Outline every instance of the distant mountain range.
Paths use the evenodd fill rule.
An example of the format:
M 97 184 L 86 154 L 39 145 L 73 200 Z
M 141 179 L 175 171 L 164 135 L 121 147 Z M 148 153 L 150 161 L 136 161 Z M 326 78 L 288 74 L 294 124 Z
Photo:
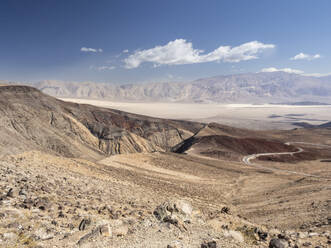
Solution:
M 276 103 L 272 103 L 270 104 L 279 105 L 287 105 L 304 106 L 321 105 L 331 105 L 331 104 L 319 102 L 307 101 L 301 101 L 299 102 L 286 102 Z
M 283 102 L 291 103 L 294 102 L 303 102 L 307 101 L 325 103 L 331 103 L 331 77 L 314 77 L 282 72 L 263 72 L 259 73 L 252 73 L 212 77 L 199 79 L 191 82 L 148 83 L 140 84 L 135 84 L 117 85 L 104 83 L 82 82 L 44 81 L 34 83 L 25 83 L 33 86 L 39 89 L 45 93 L 60 98 L 86 98 L 116 101 L 163 102 L 184 102 L 207 103 L 260 103 Z

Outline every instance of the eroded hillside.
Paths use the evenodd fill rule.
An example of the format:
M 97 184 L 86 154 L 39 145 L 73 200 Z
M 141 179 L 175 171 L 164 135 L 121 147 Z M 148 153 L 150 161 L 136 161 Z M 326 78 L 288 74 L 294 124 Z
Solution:
M 27 86 L 1 86 L 0 91 L 0 111 L 1 139 L 0 143 L 1 153 L 18 152 L 34 149 L 54 152 L 69 157 L 79 157 L 83 154 L 95 158 L 106 155 L 136 152 L 148 152 L 169 150 L 173 146 L 189 137 L 201 128 L 201 124 L 182 121 L 175 121 L 153 118 L 131 114 L 115 110 L 99 108 L 93 106 L 65 103 L 42 93 L 38 90 Z

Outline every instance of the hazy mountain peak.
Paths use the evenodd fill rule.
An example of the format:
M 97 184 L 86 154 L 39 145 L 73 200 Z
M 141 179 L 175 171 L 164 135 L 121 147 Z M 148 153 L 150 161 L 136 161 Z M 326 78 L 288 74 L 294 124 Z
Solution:
M 227 75 L 222 75 L 198 79 L 191 82 L 171 82 L 117 85 L 104 83 L 86 82 L 66 82 L 55 80 L 46 80 L 36 83 L 29 83 L 48 94 L 56 97 L 65 98 L 84 98 L 103 99 L 117 101 L 136 101 L 151 102 L 155 101 L 168 102 L 201 102 L 206 103 L 210 102 L 221 103 L 259 103 L 299 101 L 309 101 L 330 102 L 329 97 L 331 94 L 331 76 L 323 77 L 320 78 L 278 71 L 276 72 L 269 72 L 247 73 Z

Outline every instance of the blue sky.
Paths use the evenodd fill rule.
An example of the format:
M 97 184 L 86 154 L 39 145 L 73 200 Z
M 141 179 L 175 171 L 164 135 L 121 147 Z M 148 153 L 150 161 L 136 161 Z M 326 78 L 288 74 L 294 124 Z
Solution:
M 184 81 L 209 76 L 250 72 L 284 70 L 290 72 L 304 74 L 331 74 L 331 1 L 327 0 L 207 0 L 186 0 L 168 1 L 148 0 L 131 1 L 121 0 L 115 1 L 107 0 L 1 0 L 0 5 L 0 79 L 22 81 L 35 81 L 47 79 L 78 81 L 88 81 L 124 83 L 159 81 Z

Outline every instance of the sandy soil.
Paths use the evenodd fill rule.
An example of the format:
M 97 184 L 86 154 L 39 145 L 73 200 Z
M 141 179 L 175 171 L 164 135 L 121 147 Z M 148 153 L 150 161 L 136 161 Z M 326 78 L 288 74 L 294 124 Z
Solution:
M 303 106 L 281 105 L 276 105 L 228 104 L 196 104 L 174 103 L 143 103 L 121 102 L 115 102 L 98 100 L 65 98 L 61 100 L 79 103 L 84 103 L 104 107 L 118 109 L 124 111 L 151 116 L 163 118 L 193 120 L 203 122 L 216 122 L 236 127 L 261 130 L 276 129 L 291 129 L 297 127 L 292 124 L 294 122 L 305 122 L 316 125 L 331 121 L 331 106 L 326 105 L 316 106 Z

